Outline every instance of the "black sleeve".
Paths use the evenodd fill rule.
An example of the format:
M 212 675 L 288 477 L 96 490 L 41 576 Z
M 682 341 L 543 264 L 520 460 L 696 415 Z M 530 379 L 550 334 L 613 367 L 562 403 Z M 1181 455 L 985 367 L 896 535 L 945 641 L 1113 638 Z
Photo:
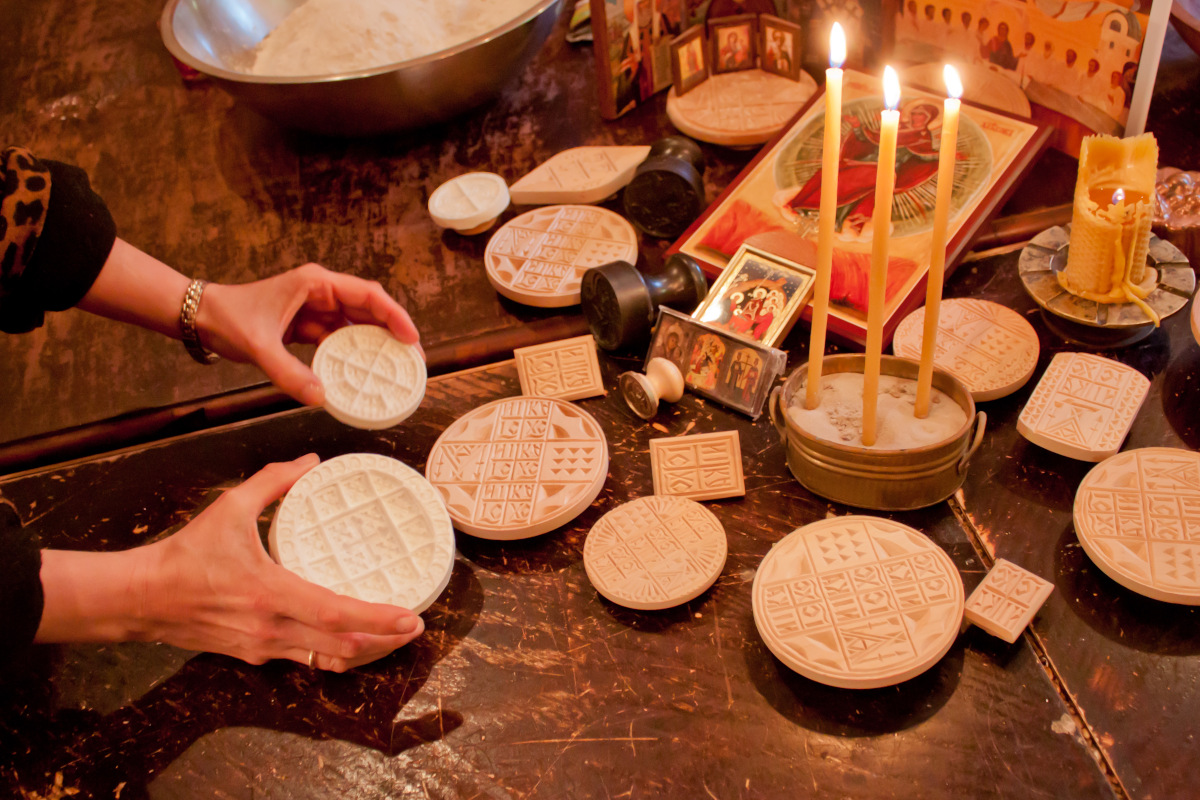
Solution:
M 0 573 L 0 672 L 27 649 L 32 643 L 40 623 L 44 600 L 40 576 L 41 556 L 37 541 L 31 533 L 22 529 L 16 513 L 8 506 L 0 502 L 0 557 L 7 567 Z
M 15 261 L 5 252 L 4 270 L 0 278 L 0 330 L 11 333 L 25 332 L 42 325 L 46 311 L 57 311 L 72 307 L 88 292 L 108 257 L 116 237 L 115 223 L 102 199 L 92 191 L 87 175 L 81 168 L 54 161 L 34 159 L 28 152 L 12 148 L 4 152 L 3 169 L 4 202 L 0 206 L 0 226 L 12 231 L 22 225 L 28 228 L 34 201 L 13 202 L 12 193 L 25 193 L 26 184 L 45 179 L 50 186 L 41 229 L 27 235 L 23 250 Z

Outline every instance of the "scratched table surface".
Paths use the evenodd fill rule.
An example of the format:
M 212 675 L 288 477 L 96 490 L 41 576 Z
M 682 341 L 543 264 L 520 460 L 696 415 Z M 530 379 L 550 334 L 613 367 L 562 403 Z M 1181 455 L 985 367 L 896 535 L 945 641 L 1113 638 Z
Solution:
M 1112 789 L 1054 684 L 1027 643 L 1009 646 L 972 629 L 927 673 L 894 687 L 863 691 L 833 689 L 798 676 L 771 655 L 756 631 L 751 612 L 751 581 L 768 548 L 792 530 L 836 512 L 789 477 L 781 441 L 765 416 L 754 422 L 689 395 L 649 425 L 634 417 L 614 392 L 579 402 L 604 429 L 612 454 L 602 494 L 576 521 L 525 542 L 491 542 L 457 534 L 457 562 L 447 591 L 426 613 L 427 631 L 415 644 L 346 675 L 322 674 L 290 662 L 251 667 L 232 659 L 153 645 L 41 647 L 0 693 L 0 792 L 45 796 L 57 781 L 93 796 L 150 797 L 738 798 L 817 797 L 1114 797 Z M 5 479 L 0 492 L 50 547 L 125 548 L 183 524 L 203 503 L 271 460 L 362 451 L 387 454 L 422 470 L 434 439 L 456 418 L 484 401 L 520 393 L 514 366 L 506 363 L 433 379 L 420 411 L 399 427 L 378 433 L 349 430 L 318 410 L 301 410 Z M 586 533 L 603 513 L 624 501 L 651 493 L 650 437 L 733 429 L 742 435 L 746 497 L 706 503 L 728 531 L 729 559 L 714 587 L 683 607 L 659 612 L 632 612 L 602 600 L 588 582 L 581 557 Z M 984 574 L 975 547 L 948 504 L 895 517 L 923 531 L 952 557 L 969 592 Z M 602 357 L 606 386 L 631 364 Z
M 0 0 L 8 44 L 0 50 L 0 126 L 4 142 L 25 145 L 39 155 L 82 165 L 113 213 L 120 236 L 186 274 L 222 282 L 247 282 L 311 261 L 381 282 L 411 312 L 435 370 L 498 359 L 497 351 L 586 330 L 578 309 L 536 309 L 502 299 L 487 281 L 482 260 L 488 234 L 468 237 L 438 229 L 427 212 L 428 196 L 445 180 L 469 171 L 492 171 L 513 182 L 562 149 L 581 145 L 648 144 L 673 131 L 662 112 L 663 97 L 613 123 L 601 120 L 595 102 L 594 62 L 590 47 L 565 42 L 566 14 L 534 61 L 492 101 L 448 123 L 404 134 L 356 140 L 327 139 L 283 130 L 208 83 L 185 85 L 157 33 L 161 1 L 87 2 Z M 0 337 L 0 386 L 21 388 L 0 393 L 0 444 L 141 411 L 205 398 L 264 382 L 261 373 L 246 365 L 220 363 L 208 369 L 193 363 L 176 341 L 76 311 L 50 315 L 46 326 L 26 335 Z M 753 154 L 706 146 L 706 190 L 713 199 Z M 639 235 L 643 266 L 656 266 L 669 242 Z M 528 209 L 513 206 L 500 221 Z
M 1035 376 L 1024 388 L 1005 399 L 981 404 L 989 417 L 989 431 L 963 486 L 961 505 L 972 534 L 989 556 L 1007 558 L 1057 585 L 1033 626 L 1034 642 L 1083 711 L 1091 731 L 1129 796 L 1149 798 L 1191 797 L 1197 794 L 1195 777 L 1172 766 L 1194 757 L 1200 726 L 1200 613 L 1193 607 L 1162 602 L 1139 595 L 1112 580 L 1093 564 L 1079 543 L 1072 521 L 1075 492 L 1092 464 L 1057 455 L 1025 440 L 1016 430 L 1017 418 L 1055 352 L 1093 352 L 1131 366 L 1151 380 L 1151 388 L 1121 449 L 1164 446 L 1200 450 L 1200 349 L 1189 328 L 1190 305 L 1164 322 L 1161 329 L 1133 346 L 1112 350 L 1088 348 L 1089 332 L 1064 330 L 1019 289 L 1016 252 L 961 267 L 952 285 L 953 293 L 1002 301 L 1024 314 L 1040 335 L 1041 351 Z M 1080 334 L 1073 342 L 1061 334 Z

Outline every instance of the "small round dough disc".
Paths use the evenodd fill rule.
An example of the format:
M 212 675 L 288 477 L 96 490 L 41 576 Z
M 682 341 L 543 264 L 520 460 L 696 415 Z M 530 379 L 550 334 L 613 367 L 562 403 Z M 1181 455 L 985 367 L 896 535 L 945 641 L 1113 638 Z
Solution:
M 437 493 L 424 477 L 398 460 L 375 454 L 348 454 L 327 460 L 306 473 L 286 494 L 272 522 L 268 541 L 272 558 L 301 577 L 341 594 L 367 601 L 397 605 L 421 614 L 446 588 L 453 569 L 455 550 L 453 524 Z
M 1161 601 L 1200 606 L 1200 452 L 1153 446 L 1119 453 L 1097 464 L 1082 480 L 1076 494 L 1073 511 L 1075 529 L 1082 547 L 1095 564 L 1112 579 L 1135 592 Z
M 869 516 L 851 515 L 822 520 L 795 530 L 772 547 L 759 567 L 753 585 L 753 615 L 761 637 L 775 656 L 792 669 L 817 682 L 841 688 L 876 688 L 897 684 L 921 674 L 944 656 L 959 632 L 965 606 L 962 580 L 947 554 L 919 531 L 895 521 Z
M 938 318 L 938 331 L 933 365 L 959 379 L 978 403 L 998 399 L 1017 391 L 1026 384 L 1036 369 L 1040 348 L 1036 331 L 1020 314 L 1002 305 L 984 300 L 950 298 L 941 302 Z M 897 356 L 920 361 L 926 308 L 922 306 L 903 319 L 895 331 L 893 350 Z
M 594 418 L 574 404 L 554 398 L 522 397 L 500 399 L 471 410 L 450 425 L 432 446 L 425 474 L 440 493 L 458 530 L 486 539 L 513 540 L 536 536 L 568 523 L 586 509 L 599 493 L 607 476 L 609 456 L 604 433 Z
M 817 83 L 806 71 L 800 70 L 798 81 L 756 69 L 711 75 L 707 80 L 680 98 L 672 87 L 667 97 L 666 112 L 672 124 L 684 134 L 709 143 L 731 147 L 748 147 L 763 144 L 778 134 L 817 91 Z
M 582 275 L 589 269 L 618 260 L 636 264 L 638 251 L 636 232 L 630 223 L 620 216 L 603 208 L 581 205 L 560 205 L 535 209 L 510 220 L 498 229 L 486 246 L 484 257 L 487 276 L 496 291 L 513 301 L 537 307 L 561 307 L 579 304 Z
M 488 172 L 476 172 L 457 176 L 440 185 L 431 195 L 428 202 L 429 213 L 439 227 L 452 229 L 464 233 L 477 233 L 487 229 L 510 204 L 510 194 L 506 183 L 500 175 Z
M 600 594 L 612 602 L 628 608 L 643 610 L 665 609 L 688 602 L 707 590 L 721 573 L 727 557 L 727 542 L 724 528 L 713 513 L 694 500 L 672 496 L 650 496 L 635 499 L 607 512 L 592 528 L 586 539 L 583 556 L 585 569 L 589 579 Z
M 427 372 L 419 347 L 398 342 L 385 328 L 373 325 L 352 325 L 337 330 L 323 341 L 313 357 L 312 368 L 326 389 L 325 408 L 336 419 L 353 427 L 372 430 L 392 427 L 410 416 L 419 406 L 424 396 Z

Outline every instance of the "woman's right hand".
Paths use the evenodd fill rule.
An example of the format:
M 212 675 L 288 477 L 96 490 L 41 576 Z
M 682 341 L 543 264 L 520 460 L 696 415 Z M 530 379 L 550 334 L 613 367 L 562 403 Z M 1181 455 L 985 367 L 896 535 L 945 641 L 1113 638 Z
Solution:
M 287 659 L 307 664 L 312 651 L 317 668 L 339 672 L 373 661 L 410 642 L 425 629 L 421 618 L 404 608 L 355 600 L 308 582 L 273 561 L 262 546 L 256 521 L 265 507 L 276 500 L 320 460 L 313 454 L 291 462 L 271 464 L 223 495 L 177 533 L 161 541 L 121 553 L 86 553 L 44 551 L 42 574 L 46 600 L 38 641 L 114 641 L 129 639 L 160 641 L 188 649 L 227 654 L 256 665 L 271 659 Z M 80 579 L 90 588 L 80 590 Z

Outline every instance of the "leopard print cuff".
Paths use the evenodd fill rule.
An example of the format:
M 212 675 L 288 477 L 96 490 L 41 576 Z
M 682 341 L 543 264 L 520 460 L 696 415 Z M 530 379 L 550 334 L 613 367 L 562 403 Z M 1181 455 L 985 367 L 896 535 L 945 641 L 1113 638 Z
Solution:
M 51 175 L 49 169 L 39 161 L 26 148 L 10 147 L 0 153 L 0 297 L 9 294 L 30 261 L 44 225 L 51 192 Z

